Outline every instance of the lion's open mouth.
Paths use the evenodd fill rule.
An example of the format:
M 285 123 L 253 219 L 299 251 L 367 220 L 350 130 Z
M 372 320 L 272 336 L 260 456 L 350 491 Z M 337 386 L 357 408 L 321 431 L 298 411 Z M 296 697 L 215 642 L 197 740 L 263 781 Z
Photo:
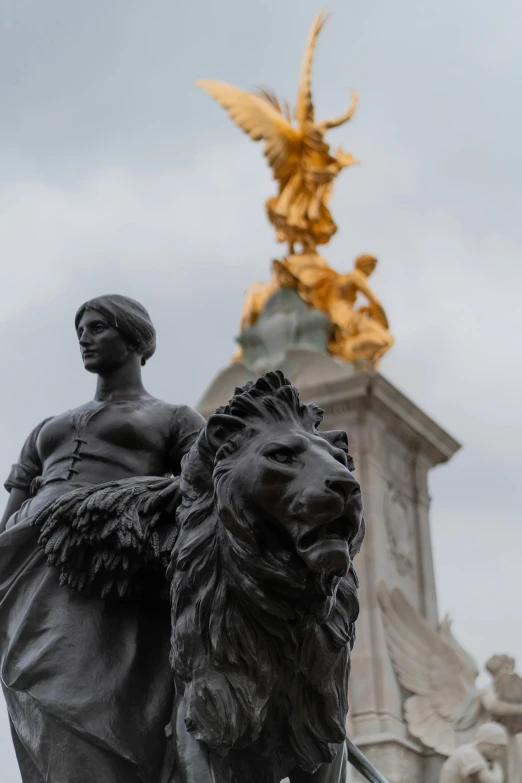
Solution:
M 337 540 L 348 544 L 349 534 L 349 526 L 345 518 L 338 518 L 326 524 L 313 528 L 299 537 L 297 544 L 298 552 L 305 552 L 322 541 L 330 541 Z

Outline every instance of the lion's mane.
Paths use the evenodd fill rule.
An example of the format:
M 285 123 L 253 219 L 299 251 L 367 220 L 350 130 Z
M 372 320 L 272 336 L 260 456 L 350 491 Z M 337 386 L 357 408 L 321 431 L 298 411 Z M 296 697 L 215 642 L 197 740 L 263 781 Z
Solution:
M 242 503 L 242 497 L 227 498 L 236 510 L 236 524 L 244 534 L 236 536 L 224 527 L 216 510 L 215 493 L 229 493 L 229 477 L 215 461 L 204 428 L 182 464 L 181 489 L 183 499 L 178 518 L 179 532 L 171 563 L 172 643 L 171 663 L 176 677 L 185 682 L 186 724 L 196 737 L 215 749 L 228 750 L 254 745 L 261 755 L 270 735 L 278 737 L 281 760 L 292 759 L 305 770 L 314 771 L 321 762 L 333 760 L 345 736 L 351 647 L 354 641 L 354 623 L 358 614 L 357 579 L 352 567 L 345 578 L 333 578 L 322 583 L 307 570 L 300 559 L 267 534 L 260 550 L 253 533 L 264 521 Z M 252 426 L 289 418 L 295 423 L 316 427 L 324 414 L 317 406 L 301 404 L 296 390 L 278 371 L 236 390 L 231 402 L 217 411 L 240 419 Z M 226 438 L 224 448 L 232 448 Z

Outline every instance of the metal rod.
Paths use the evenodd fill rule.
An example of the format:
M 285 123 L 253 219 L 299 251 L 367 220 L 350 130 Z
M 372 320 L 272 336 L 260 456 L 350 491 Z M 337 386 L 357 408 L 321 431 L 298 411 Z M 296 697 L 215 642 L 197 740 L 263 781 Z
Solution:
M 352 765 L 364 778 L 372 783 L 389 783 L 349 738 L 346 738 L 346 745 L 348 753 L 348 760 Z

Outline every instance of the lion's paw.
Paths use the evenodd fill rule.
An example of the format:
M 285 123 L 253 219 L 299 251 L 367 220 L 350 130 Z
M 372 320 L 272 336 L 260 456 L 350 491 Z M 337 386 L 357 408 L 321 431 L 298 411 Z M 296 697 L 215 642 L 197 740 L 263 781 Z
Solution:
M 212 672 L 208 675 L 199 676 L 189 684 L 185 692 L 186 702 L 185 724 L 189 732 L 212 748 L 218 750 L 226 750 L 252 743 L 259 736 L 266 710 L 266 698 L 260 698 L 256 685 L 253 681 L 241 675 Z

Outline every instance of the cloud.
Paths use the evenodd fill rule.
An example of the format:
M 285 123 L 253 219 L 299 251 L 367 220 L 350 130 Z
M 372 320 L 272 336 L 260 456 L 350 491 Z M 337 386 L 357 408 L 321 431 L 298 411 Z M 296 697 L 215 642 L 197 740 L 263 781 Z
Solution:
M 246 159 L 246 144 L 235 146 L 231 144 L 190 161 L 185 167 L 167 173 L 141 174 L 119 168 L 107 168 L 70 187 L 61 187 L 45 182 L 32 181 L 18 182 L 4 189 L 0 205 L 0 239 L 11 276 L 11 286 L 0 291 L 0 321 L 6 322 L 33 304 L 42 305 L 42 298 L 55 296 L 71 287 L 79 274 L 93 276 L 108 265 L 151 280 L 159 273 L 172 289 L 172 295 L 177 297 L 177 282 L 184 286 L 198 268 L 214 265 L 216 278 L 227 267 L 240 264 L 240 252 L 247 250 L 249 237 L 242 227 L 250 182 L 242 173 Z M 226 253 L 230 245 L 235 248 L 231 254 Z

